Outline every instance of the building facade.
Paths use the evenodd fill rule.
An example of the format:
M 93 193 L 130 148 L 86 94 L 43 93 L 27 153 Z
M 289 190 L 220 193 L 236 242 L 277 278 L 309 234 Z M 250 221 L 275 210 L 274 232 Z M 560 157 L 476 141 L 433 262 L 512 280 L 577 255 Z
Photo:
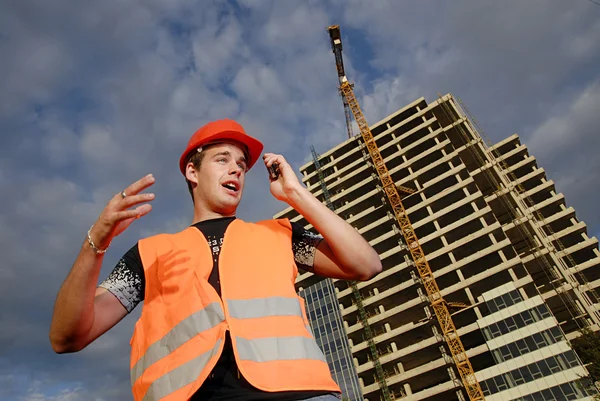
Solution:
M 339 305 L 336 288 L 331 279 L 325 279 L 314 284 L 307 288 L 300 289 L 299 294 L 306 302 L 306 311 L 312 331 L 318 345 L 325 355 L 334 379 L 342 391 L 344 400 L 351 401 L 358 401 L 363 399 L 361 390 L 345 328 L 344 322 Z
M 570 399 L 590 399 L 584 387 L 577 384 L 577 378 L 587 371 L 568 344 L 584 326 L 599 330 L 597 288 L 600 284 L 600 255 L 597 238 L 587 236 L 586 224 L 581 221 L 517 136 L 513 135 L 494 145 L 487 145 L 456 100 L 449 94 L 429 104 L 422 97 L 370 127 L 390 175 L 396 184 L 414 189 L 415 193 L 402 195 L 402 202 L 411 221 L 481 387 L 489 400 L 523 400 Z M 391 393 L 390 399 L 423 400 L 468 400 L 448 347 L 385 193 L 361 136 L 357 135 L 322 154 L 318 161 L 335 211 L 359 231 L 377 251 L 382 260 L 383 271 L 370 281 L 359 283 L 355 292 L 345 280 L 332 280 L 363 398 L 371 401 L 383 399 L 383 388 Z M 313 194 L 324 202 L 322 186 L 313 162 L 300 167 L 304 183 Z M 297 278 L 297 287 L 301 292 L 320 282 L 321 278 L 305 272 Z M 277 214 L 275 218 L 288 218 L 312 230 L 313 226 L 289 207 Z M 366 337 L 359 312 L 365 311 L 372 341 Z

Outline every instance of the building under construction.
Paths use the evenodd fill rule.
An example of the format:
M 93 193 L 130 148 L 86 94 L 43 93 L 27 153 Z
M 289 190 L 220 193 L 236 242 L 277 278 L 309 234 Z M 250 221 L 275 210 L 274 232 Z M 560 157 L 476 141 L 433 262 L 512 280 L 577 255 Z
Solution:
M 347 398 L 374 400 L 400 399 L 413 400 L 525 400 L 586 399 L 589 391 L 576 380 L 588 373 L 568 343 L 586 326 L 598 331 L 600 321 L 596 289 L 600 283 L 598 240 L 587 236 L 585 223 L 580 220 L 516 134 L 492 146 L 483 139 L 480 130 L 454 97 L 447 95 L 429 103 L 420 98 L 377 123 L 361 129 L 361 133 L 318 155 L 313 152 L 313 160 L 300 168 L 306 188 L 359 231 L 380 254 L 384 270 L 370 281 L 357 283 L 340 280 L 326 280 L 326 285 L 335 290 L 336 308 L 315 309 L 317 286 L 325 287 L 324 281 L 310 273 L 299 274 L 296 286 L 302 295 L 308 292 L 309 315 L 315 336 L 323 348 L 324 321 L 339 322 L 347 339 L 343 345 L 324 349 L 337 380 L 344 370 L 344 388 L 359 388 Z M 403 224 L 388 188 L 382 184 L 381 162 L 397 188 L 406 219 Z M 313 230 L 313 226 L 290 207 L 274 217 L 291 219 Z M 338 361 L 352 360 L 353 364 L 334 364 L 331 354 L 336 351 Z M 424 257 L 415 257 L 415 248 L 422 249 Z M 448 313 L 437 311 L 441 304 Z

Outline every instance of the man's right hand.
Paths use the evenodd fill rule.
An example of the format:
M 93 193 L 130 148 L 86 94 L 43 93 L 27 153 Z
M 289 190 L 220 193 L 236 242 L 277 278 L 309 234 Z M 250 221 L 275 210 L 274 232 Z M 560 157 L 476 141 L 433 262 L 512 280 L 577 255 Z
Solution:
M 120 234 L 136 219 L 145 215 L 151 211 L 152 207 L 148 202 L 154 199 L 154 193 L 140 193 L 145 189 L 154 184 L 155 180 L 151 173 L 128 186 L 122 193 L 116 194 L 109 202 L 94 225 L 90 234 L 93 242 L 100 249 L 106 249 L 114 237 Z M 132 206 L 137 206 L 131 210 Z

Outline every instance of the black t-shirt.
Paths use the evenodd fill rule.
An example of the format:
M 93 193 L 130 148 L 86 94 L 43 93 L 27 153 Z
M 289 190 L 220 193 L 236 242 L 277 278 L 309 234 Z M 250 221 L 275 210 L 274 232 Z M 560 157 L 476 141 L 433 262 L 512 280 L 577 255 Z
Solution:
M 242 401 L 275 400 L 290 401 L 304 399 L 330 393 L 326 391 L 303 391 L 268 393 L 255 388 L 242 376 L 238 369 L 233 352 L 231 340 L 227 330 L 225 345 L 222 355 L 209 376 L 202 386 L 190 400 L 238 400 Z M 106 289 L 119 299 L 129 313 L 144 299 L 145 279 L 140 254 L 136 244 L 121 258 L 113 270 L 100 286 Z M 221 291 L 218 267 L 218 258 L 227 226 L 236 218 L 234 217 L 211 219 L 193 225 L 200 230 L 206 238 L 213 255 L 213 268 L 209 277 L 209 282 L 215 289 L 220 297 Z M 323 238 L 312 233 L 296 223 L 292 223 L 292 240 L 291 245 L 298 268 L 308 271 L 312 271 L 315 249 Z

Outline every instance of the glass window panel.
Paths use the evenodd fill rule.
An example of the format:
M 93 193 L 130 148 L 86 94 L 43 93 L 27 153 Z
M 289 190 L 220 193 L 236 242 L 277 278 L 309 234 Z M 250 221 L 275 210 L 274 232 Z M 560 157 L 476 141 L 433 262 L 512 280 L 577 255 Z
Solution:
M 489 341 L 490 340 L 493 338 L 491 333 L 489 327 L 483 327 L 482 330 L 483 333 L 485 338 Z
M 488 396 L 492 394 L 491 393 L 486 383 L 487 383 L 487 381 L 483 381 L 480 385 L 482 389 L 484 396 Z
M 555 386 L 550 389 L 555 399 L 560 400 L 564 399 L 565 397 L 560 388 L 560 386 Z
M 517 348 L 518 348 L 521 355 L 528 353 L 529 351 L 528 347 L 525 341 L 526 340 L 521 339 L 516 342 Z
M 491 394 L 494 394 L 498 392 L 498 389 L 493 379 L 488 379 L 487 381 L 487 385 Z
M 564 354 L 571 367 L 574 367 L 579 365 L 577 358 L 574 352 L 572 351 L 568 351 L 565 353 Z
M 500 354 L 500 349 L 494 349 L 492 352 L 492 354 L 496 363 L 500 363 L 504 361 L 505 360 L 501 353 Z
M 525 338 L 525 343 L 526 341 L 529 351 L 531 352 L 537 349 L 537 347 L 533 337 L 529 336 L 530 337 Z
M 514 380 L 517 385 L 525 383 L 525 379 L 522 375 L 519 369 L 515 369 L 515 370 L 511 372 Z
M 533 380 L 533 378 L 527 366 L 523 367 L 518 369 L 520 373 L 526 382 L 529 382 Z
M 520 314 L 513 316 L 514 319 L 518 327 L 521 328 L 526 326 L 526 324 L 523 318 Z
M 536 349 L 538 349 L 544 346 L 544 340 L 541 334 L 539 333 L 537 333 L 533 335 L 534 340 L 536 344 Z
M 502 334 L 500 329 L 497 324 L 496 324 L 489 326 L 490 329 L 492 334 L 492 338 L 494 338 L 499 336 Z
M 505 320 L 508 328 L 508 331 L 513 331 L 517 329 L 517 325 L 515 321 L 512 317 L 509 317 Z
M 508 386 L 502 374 L 494 378 L 494 380 L 497 386 L 499 391 L 500 391 L 504 390 L 508 388 Z
M 535 321 L 530 311 L 525 311 L 521 313 L 521 315 L 523 318 L 527 326 Z
M 515 290 L 510 293 L 512 299 L 514 303 L 521 302 L 523 299 L 519 291 L 520 290 Z
M 551 372 L 555 373 L 560 371 L 562 370 L 560 365 L 555 357 L 554 357 L 546 359 L 546 362 Z
M 548 366 L 547 361 L 548 360 L 542 360 L 538 362 L 537 363 L 538 367 L 540 370 L 541 374 L 545 377 L 545 376 L 549 376 L 551 373 L 550 367 Z M 553 358 L 548 358 L 551 359 Z
M 501 333 L 504 334 L 508 333 L 508 328 L 505 322 L 503 321 L 501 321 L 497 323 L 497 327 L 498 326 Z
M 558 327 L 554 327 L 550 329 L 550 330 L 556 342 L 561 341 L 562 339 L 562 334 L 559 328 Z
M 536 379 L 543 377 L 542 373 L 539 367 L 536 363 L 534 363 L 529 365 L 528 366 L 529 370 L 533 378 Z
M 556 401 L 556 400 L 549 389 L 546 389 L 540 392 L 544 401 Z
M 508 346 L 509 349 L 513 357 L 516 357 L 520 355 L 520 353 L 515 343 L 510 343 Z
M 561 389 L 563 393 L 569 400 L 578 398 L 577 397 L 577 395 L 570 384 L 571 383 L 566 383 L 559 386 Z

